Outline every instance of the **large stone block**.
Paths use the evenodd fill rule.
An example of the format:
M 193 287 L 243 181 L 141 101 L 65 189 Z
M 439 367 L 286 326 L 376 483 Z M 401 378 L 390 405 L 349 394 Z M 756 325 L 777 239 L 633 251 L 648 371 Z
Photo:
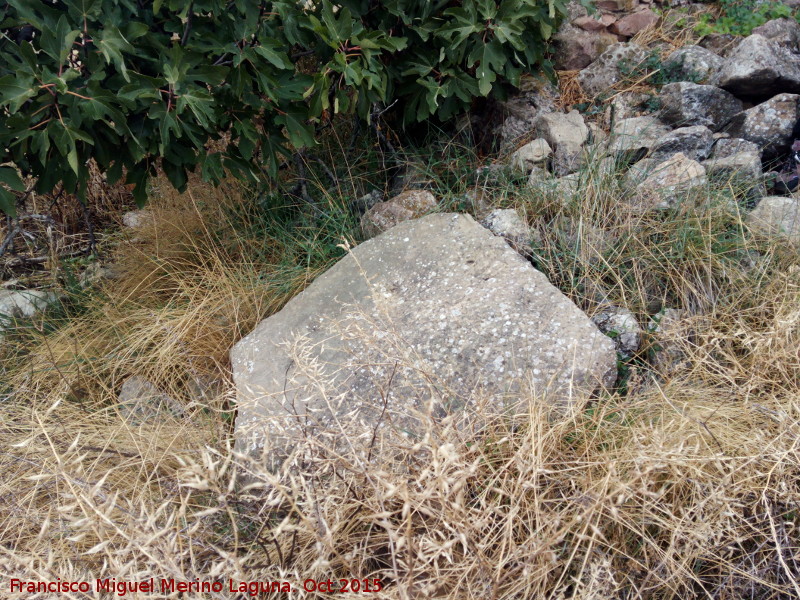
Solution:
M 390 440 L 417 440 L 423 418 L 463 418 L 507 414 L 518 401 L 520 389 L 530 387 L 556 406 L 566 407 L 582 394 L 613 383 L 616 373 L 614 345 L 578 308 L 514 250 L 467 215 L 437 214 L 401 224 L 358 246 L 277 313 L 263 321 L 233 348 L 231 356 L 238 401 L 236 449 L 254 456 L 264 451 L 272 468 L 289 456 L 297 439 L 332 439 L 363 456 Z

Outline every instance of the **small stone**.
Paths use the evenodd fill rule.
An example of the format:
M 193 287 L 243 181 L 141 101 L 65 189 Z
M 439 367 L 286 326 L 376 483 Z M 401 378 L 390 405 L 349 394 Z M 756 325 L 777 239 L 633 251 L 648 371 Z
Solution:
M 437 206 L 436 199 L 430 192 L 423 190 L 407 190 L 385 202 L 377 203 L 362 216 L 361 225 L 366 236 L 371 237 L 392 228 L 401 222 L 418 218 L 429 212 L 433 211 Z
M 608 28 L 610 32 L 626 37 L 630 37 L 638 33 L 651 25 L 655 24 L 659 20 L 659 16 L 650 9 L 645 9 L 627 15 L 621 18 Z
M 185 416 L 182 406 L 175 400 L 159 389 L 152 382 L 141 376 L 133 375 L 124 381 L 118 397 L 117 409 L 124 420 L 133 425 L 140 425 L 148 421 L 160 420 L 167 414 L 180 418 Z
M 636 196 L 635 203 L 639 208 L 647 210 L 652 209 L 660 210 L 672 208 L 689 190 L 707 185 L 705 168 L 696 161 L 689 159 L 681 153 L 677 153 L 664 162 L 655 164 L 651 161 L 645 166 L 649 168 L 638 176 L 644 175 L 644 179 L 636 187 Z M 635 180 L 636 175 L 631 175 L 639 165 L 635 165 L 628 173 Z
M 532 231 L 528 225 L 519 215 L 515 209 L 495 209 L 480 221 L 480 224 L 488 229 L 494 234 L 503 238 L 518 252 L 523 255 L 530 255 L 531 247 L 531 242 L 533 238 Z
M 752 152 L 760 155 L 760 147 L 756 144 L 740 138 L 719 138 L 714 145 L 712 153 L 712 158 L 717 159 L 728 157 L 741 152 Z
M 691 159 L 697 161 L 703 161 L 709 157 L 714 139 L 711 130 L 704 126 L 693 126 L 675 129 L 658 139 L 651 148 L 649 157 L 658 161 L 662 161 L 679 152 Z
M 726 130 L 736 136 L 756 144 L 761 150 L 766 161 L 782 155 L 788 151 L 793 141 L 794 128 L 800 118 L 800 94 L 779 94 L 767 101 L 757 105 L 739 114 L 726 126 Z
M 724 59 L 711 51 L 697 45 L 689 45 L 678 49 L 668 56 L 664 63 L 665 68 L 676 77 L 680 77 L 689 82 L 699 83 L 706 80 L 721 69 L 724 63 Z
M 786 92 L 793 93 L 800 92 L 800 61 L 794 52 L 774 41 L 757 34 L 752 34 L 744 39 L 726 59 L 724 64 L 718 73 L 710 78 L 709 82 L 738 96 L 756 98 L 763 98 Z
M 713 131 L 719 130 L 735 116 L 742 111 L 742 103 L 730 93 L 710 85 L 703 85 L 685 82 L 667 84 L 663 87 L 659 96 L 662 108 L 660 118 L 667 123 L 681 127 L 685 126 L 702 125 L 707 127 Z
M 556 70 L 577 70 L 585 68 L 601 55 L 607 48 L 617 42 L 617 37 L 603 30 L 588 31 L 565 22 L 553 37 L 555 49 L 553 61 Z
M 702 163 L 709 177 L 729 183 L 733 183 L 739 188 L 743 190 L 745 197 L 752 202 L 766 194 L 760 154 L 756 152 L 749 152 L 745 151 L 722 157 L 716 157 Z
M 552 149 L 544 138 L 538 138 L 523 146 L 513 153 L 510 159 L 511 166 L 516 169 L 523 171 L 528 172 L 536 165 L 545 161 L 552 155 Z
M 621 67 L 627 70 L 633 69 L 647 59 L 649 53 L 643 48 L 633 43 L 617 43 L 610 46 L 595 60 L 578 75 L 578 80 L 586 93 L 591 96 L 597 96 L 603 93 L 611 93 L 612 87 L 622 79 Z
M 800 243 L 800 199 L 781 196 L 769 196 L 763 198 L 747 217 L 747 223 L 752 229 L 763 234 L 783 237 L 794 243 Z
M 578 152 L 588 138 L 589 131 L 581 114 L 575 109 L 566 114 L 560 113 L 551 113 L 540 115 L 536 121 L 536 128 L 539 133 L 556 151 L 561 148 L 569 152 Z
M 632 153 L 646 153 L 660 139 L 669 132 L 669 128 L 654 117 L 648 116 L 644 116 L 620 120 L 615 123 L 612 129 L 609 149 L 613 154 Z
M 147 210 L 136 210 L 123 213 L 122 218 L 122 225 L 131 229 L 137 229 L 151 224 L 153 220 L 153 215 L 151 211 Z
M 623 307 L 613 306 L 592 317 L 592 320 L 602 332 L 611 337 L 619 354 L 626 358 L 630 358 L 637 353 L 641 345 L 643 331 L 633 313 Z

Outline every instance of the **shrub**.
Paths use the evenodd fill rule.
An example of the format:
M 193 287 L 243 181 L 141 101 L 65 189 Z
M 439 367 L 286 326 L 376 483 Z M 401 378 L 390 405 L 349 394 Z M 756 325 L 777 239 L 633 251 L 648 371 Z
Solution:
M 741 0 L 719 0 L 720 14 L 716 19 L 708 14 L 701 15 L 701 20 L 695 28 L 696 34 L 705 35 L 712 33 L 740 35 L 750 35 L 753 29 L 770 20 L 783 17 L 798 17 L 797 13 L 784 3 L 773 1 Z
M 336 113 L 352 113 L 369 120 L 377 104 L 399 102 L 406 124 L 433 116 L 446 119 L 468 106 L 475 97 L 501 93 L 504 84 L 515 85 L 524 71 L 549 66 L 544 58 L 545 43 L 566 11 L 564 0 L 391 0 L 381 3 L 369 0 L 255 2 L 244 0 L 158 0 L 148 3 L 131 0 L 57 0 L 53 3 L 12 0 L 0 5 L 0 51 L 5 58 L 0 65 L 0 164 L 13 163 L 23 175 L 37 178 L 36 191 L 49 192 L 60 184 L 84 199 L 89 159 L 94 159 L 112 183 L 125 175 L 140 203 L 146 199 L 146 180 L 160 167 L 179 191 L 187 185 L 187 173 L 199 166 L 204 179 L 216 183 L 228 172 L 249 180 L 277 173 L 282 156 L 315 143 L 315 127 Z M 21 192 L 23 183 L 13 167 L 0 169 L 0 180 Z M 0 208 L 14 214 L 14 195 L 0 187 Z

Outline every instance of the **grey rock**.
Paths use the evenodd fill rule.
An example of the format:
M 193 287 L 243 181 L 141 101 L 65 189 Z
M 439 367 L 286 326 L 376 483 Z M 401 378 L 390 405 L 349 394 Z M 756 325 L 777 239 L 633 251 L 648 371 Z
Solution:
M 407 190 L 385 202 L 377 203 L 362 216 L 361 225 L 366 237 L 372 237 L 395 226 L 401 222 L 417 218 L 437 208 L 436 198 L 430 192 L 422 190 Z
M 352 212 L 361 215 L 378 203 L 383 201 L 383 192 L 376 189 L 350 202 L 350 208 Z
M 542 77 L 525 77 L 521 80 L 519 92 L 500 105 L 504 120 L 498 132 L 501 138 L 501 151 L 505 151 L 517 146 L 521 139 L 528 138 L 528 134 L 534 130 L 536 118 L 539 114 L 557 111 L 556 104 L 560 97 L 558 90 L 550 81 Z
M 308 439 L 352 452 L 361 460 L 396 440 L 415 440 L 423 434 L 420 414 L 456 424 L 511 412 L 521 385 L 529 385 L 555 406 L 570 406 L 577 395 L 614 382 L 617 373 L 613 345 L 569 299 L 503 241 L 465 215 L 437 214 L 400 225 L 358 246 L 278 312 L 262 322 L 233 348 L 230 359 L 239 402 L 235 429 L 236 451 L 266 458 L 271 468 L 277 468 L 298 444 Z
M 554 67 L 559 70 L 577 70 L 585 68 L 595 60 L 609 47 L 617 42 L 617 37 L 603 30 L 588 31 L 584 29 L 565 22 L 559 29 L 553 39 L 555 47 L 554 58 Z
M 137 426 L 149 421 L 159 420 L 169 415 L 182 419 L 185 415 L 182 405 L 161 390 L 157 386 L 147 379 L 137 375 L 128 377 L 124 382 L 118 397 L 117 409 L 125 421 L 132 425 Z
M 666 122 L 680 127 L 685 126 L 702 125 L 708 127 L 714 132 L 721 128 L 737 114 L 741 112 L 743 107 L 741 102 L 731 94 L 712 85 L 703 85 L 686 82 L 677 82 L 663 86 L 660 96 L 662 111 L 659 117 Z
M 723 138 L 717 140 L 714 145 L 712 153 L 712 157 L 716 159 L 724 158 L 742 152 L 752 152 L 760 154 L 761 148 L 756 144 L 740 138 Z
M 669 133 L 670 129 L 653 116 L 644 116 L 621 120 L 615 123 L 611 131 L 609 151 L 614 154 L 638 152 L 643 154 L 650 150 L 659 140 Z
M 628 359 L 639 351 L 641 344 L 643 332 L 635 316 L 628 310 L 622 307 L 613 306 L 607 308 L 598 314 L 592 317 L 593 321 L 603 333 L 612 337 L 617 352 Z
M 495 209 L 481 220 L 480 224 L 485 227 L 495 235 L 504 238 L 509 244 L 513 248 L 522 255 L 530 255 L 530 247 L 533 236 L 532 230 L 529 226 L 519 215 L 515 209 Z
M 57 298 L 54 292 L 39 290 L 0 290 L 0 319 L 4 320 L 9 319 L 28 318 L 33 316 L 37 313 L 44 310 Z
M 616 96 L 611 102 L 614 122 L 621 120 L 642 116 L 644 104 L 653 96 L 648 94 L 636 92 L 626 92 Z
M 510 160 L 512 168 L 523 171 L 528 172 L 535 166 L 547 160 L 552 154 L 552 149 L 544 138 L 538 138 L 521 147 L 511 155 Z
M 792 143 L 792 135 L 794 127 L 800 117 L 800 95 L 794 94 L 780 94 L 747 110 L 736 116 L 725 129 L 734 136 L 750 141 L 758 146 L 766 159 L 773 158 L 788 151 Z
M 621 65 L 631 69 L 646 60 L 648 53 L 644 48 L 632 43 L 618 43 L 609 47 L 594 61 L 578 75 L 578 79 L 585 92 L 592 97 L 605 92 L 610 92 L 612 87 L 622 79 Z
M 729 34 L 719 34 L 713 33 L 703 37 L 699 43 L 700 46 L 711 51 L 724 58 L 728 56 L 739 44 L 742 38 Z
M 760 35 L 769 40 L 793 52 L 797 52 L 800 47 L 800 24 L 794 19 L 784 17 L 771 20 L 758 27 L 754 28 L 751 33 Z
M 573 110 L 568 113 L 550 113 L 539 115 L 536 121 L 536 130 L 548 143 L 556 152 L 560 149 L 569 152 L 579 152 L 582 146 L 588 139 L 589 131 L 581 114 L 577 110 Z
M 689 159 L 681 153 L 677 153 L 665 161 L 657 164 L 650 159 L 638 163 L 631 168 L 628 174 L 628 181 L 636 185 L 634 204 L 637 208 L 644 210 L 661 210 L 671 208 L 681 201 L 688 191 L 695 188 L 705 186 L 707 182 L 705 168 L 696 161 Z
M 707 79 L 722 68 L 724 59 L 708 49 L 694 45 L 687 45 L 671 53 L 664 62 L 664 66 L 677 76 L 682 77 L 685 81 L 698 83 Z
M 153 215 L 151 211 L 147 210 L 134 210 L 123 213 L 122 218 L 122 225 L 131 229 L 136 229 L 152 223 L 153 219 Z
M 795 243 L 800 243 L 800 199 L 781 196 L 768 196 L 761 199 L 758 205 L 747 215 L 747 223 L 754 230 L 764 234 L 784 237 Z
M 747 199 L 754 200 L 765 195 L 766 191 L 760 155 L 758 152 L 745 151 L 722 157 L 716 157 L 702 163 L 706 170 L 708 177 L 716 179 L 721 179 L 743 190 Z
M 711 130 L 704 126 L 692 126 L 675 129 L 658 139 L 651 148 L 649 157 L 658 161 L 662 161 L 679 152 L 683 153 L 687 157 L 693 160 L 702 161 L 709 157 L 714 140 Z
M 738 96 L 762 98 L 785 92 L 800 92 L 800 56 L 788 48 L 757 34 L 753 34 L 744 39 L 726 59 L 722 69 L 714 76 L 710 78 L 709 82 Z
M 552 177 L 549 172 L 545 169 L 538 166 L 534 166 L 531 170 L 529 174 L 528 181 L 528 185 L 536 187 L 545 182 L 550 181 Z

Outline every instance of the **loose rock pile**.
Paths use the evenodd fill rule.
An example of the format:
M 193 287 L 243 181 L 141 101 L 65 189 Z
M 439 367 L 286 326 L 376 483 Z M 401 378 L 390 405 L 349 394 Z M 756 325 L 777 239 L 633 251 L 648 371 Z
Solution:
M 533 140 L 511 153 L 510 165 L 528 172 L 531 186 L 555 182 L 556 189 L 566 192 L 576 189 L 576 174 L 588 155 L 602 153 L 631 168 L 624 179 L 633 190 L 633 203 L 642 210 L 672 209 L 686 197 L 686 192 L 714 181 L 737 179 L 751 208 L 770 192 L 780 195 L 797 187 L 793 172 L 786 175 L 787 159 L 792 143 L 800 136 L 800 25 L 790 18 L 775 19 L 755 29 L 752 35 L 737 41 L 726 40 L 723 56 L 700 46 L 687 46 L 672 53 L 666 60 L 674 76 L 686 78 L 663 86 L 651 104 L 661 107 L 649 114 L 633 116 L 629 102 L 642 99 L 631 93 L 617 94 L 611 104 L 615 108 L 607 141 L 591 134 L 582 114 L 574 110 L 564 114 L 541 100 L 531 102 L 526 119 L 518 100 L 515 105 L 516 122 L 531 124 L 525 136 Z M 652 23 L 652 11 L 633 2 L 618 1 L 600 2 L 600 13 L 592 18 L 573 6 L 571 19 L 557 36 L 564 47 L 556 56 L 561 68 L 583 69 L 576 78 L 590 96 L 615 95 L 613 86 L 624 77 L 625 69 L 647 60 L 648 50 L 628 41 L 615 41 L 593 56 L 588 53 L 578 61 L 576 47 L 585 48 L 586 35 L 592 36 L 594 47 L 610 33 L 626 38 Z M 768 206 L 781 206 L 780 210 L 761 208 L 750 222 L 759 223 L 762 230 L 793 237 L 800 226 L 791 219 L 798 211 L 798 199 L 789 198 L 779 203 L 771 199 Z M 544 86 L 541 94 L 552 93 Z

